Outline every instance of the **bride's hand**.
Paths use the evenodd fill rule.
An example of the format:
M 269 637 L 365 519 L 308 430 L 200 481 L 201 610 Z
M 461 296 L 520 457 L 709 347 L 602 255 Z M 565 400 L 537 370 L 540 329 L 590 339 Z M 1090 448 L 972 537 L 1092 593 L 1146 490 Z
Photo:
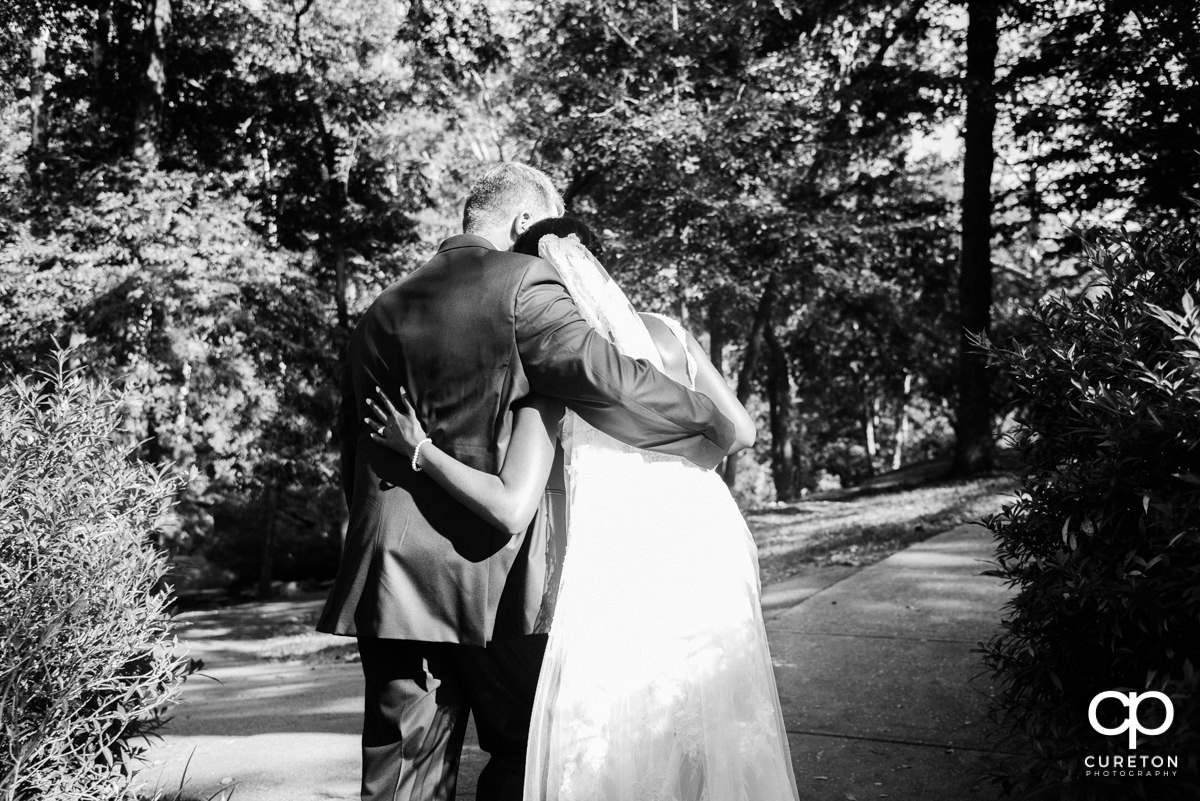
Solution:
M 404 389 L 400 388 L 400 400 L 402 411 L 398 410 L 378 386 L 376 391 L 381 403 L 368 398 L 367 403 L 375 419 L 366 418 L 364 422 L 373 429 L 371 435 L 374 441 L 405 455 L 411 455 L 416 447 L 427 435 L 416 415 L 415 411 L 407 399 Z

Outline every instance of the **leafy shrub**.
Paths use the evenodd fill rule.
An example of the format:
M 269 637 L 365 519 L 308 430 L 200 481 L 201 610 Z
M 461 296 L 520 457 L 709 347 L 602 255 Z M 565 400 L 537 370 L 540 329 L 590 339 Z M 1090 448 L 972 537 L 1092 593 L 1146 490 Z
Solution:
M 167 564 L 153 540 L 178 485 L 165 471 L 128 459 L 130 447 L 120 445 L 121 399 L 111 388 L 91 382 L 66 366 L 67 353 L 60 353 L 56 370 L 33 381 L 18 379 L 0 389 L 0 796 L 17 801 L 29 799 L 110 799 L 124 797 L 141 741 L 160 724 L 163 707 L 175 697 L 192 663 L 176 654 L 166 607 L 169 598 L 160 588 Z
M 273 489 L 336 488 L 333 477 L 336 448 L 329 448 L 330 423 L 335 418 L 338 347 L 329 338 L 333 308 L 305 258 L 266 244 L 247 221 L 257 208 L 252 200 L 229 189 L 229 178 L 200 173 L 133 170 L 129 165 L 111 165 L 58 179 L 44 192 L 0 202 L 0 372 L 26 373 L 43 362 L 55 339 L 77 343 L 95 376 L 119 379 L 126 390 L 129 429 L 142 444 L 137 455 L 151 462 L 172 462 L 197 473 L 180 497 L 175 531 L 167 532 L 173 551 L 223 561 L 221 553 L 209 547 L 215 534 L 212 507 L 225 503 L 261 505 Z M 309 532 L 339 525 L 340 502 L 331 518 L 317 520 Z M 281 513 L 309 513 L 313 510 L 280 504 Z M 261 540 L 262 527 L 250 535 Z
M 1023 413 L 1015 439 L 1023 464 L 1023 488 L 1016 501 L 987 522 L 999 538 L 997 571 L 1019 590 L 1007 608 L 1003 633 L 986 645 L 986 657 L 1000 684 L 996 713 L 1033 744 L 1031 759 L 1008 778 L 1009 787 L 1040 797 L 1076 799 L 1168 799 L 1200 797 L 1200 696 L 1196 669 L 1200 661 L 1200 309 L 1200 240 L 1190 231 L 1159 234 L 1107 234 L 1088 248 L 1088 260 L 1100 279 L 1080 297 L 1048 300 L 1031 315 L 1031 340 L 1010 349 L 991 348 L 994 359 L 1008 371 L 1020 396 Z M 1104 736 L 1092 730 L 1087 713 L 1094 696 L 1106 690 L 1164 692 L 1174 702 L 1174 722 L 1162 736 L 1140 737 L 1133 752 L 1126 736 Z M 1178 756 L 1177 777 L 1086 776 L 1085 756 Z M 1100 724 L 1112 729 L 1128 718 L 1128 710 L 1111 700 L 1099 706 Z M 1143 727 L 1154 728 L 1164 721 L 1162 705 L 1149 700 L 1138 708 Z

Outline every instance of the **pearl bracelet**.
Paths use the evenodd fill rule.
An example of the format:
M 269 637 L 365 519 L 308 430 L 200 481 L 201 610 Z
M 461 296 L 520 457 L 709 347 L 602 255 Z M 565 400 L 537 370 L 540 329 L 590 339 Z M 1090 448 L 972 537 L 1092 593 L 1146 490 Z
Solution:
M 418 461 L 421 447 L 427 443 L 432 443 L 431 438 L 427 437 L 418 442 L 414 449 L 411 464 L 412 470 L 416 472 L 422 472 L 422 468 L 419 466 Z

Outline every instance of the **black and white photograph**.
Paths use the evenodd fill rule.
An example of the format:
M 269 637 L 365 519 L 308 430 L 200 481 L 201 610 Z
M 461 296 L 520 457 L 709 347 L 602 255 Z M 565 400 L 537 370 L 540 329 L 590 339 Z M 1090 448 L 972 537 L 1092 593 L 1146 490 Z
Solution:
M 1200 801 L 1200 1 L 1181 0 L 5 0 L 0 7 L 0 801 Z

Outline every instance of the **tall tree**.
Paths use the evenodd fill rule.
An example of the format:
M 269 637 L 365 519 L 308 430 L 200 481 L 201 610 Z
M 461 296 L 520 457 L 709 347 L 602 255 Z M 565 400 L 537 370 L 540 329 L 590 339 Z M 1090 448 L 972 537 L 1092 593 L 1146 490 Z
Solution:
M 742 362 L 737 377 L 735 393 L 738 400 L 743 406 L 747 405 L 754 391 L 754 383 L 764 339 L 764 333 L 778 293 L 777 287 L 778 279 L 773 274 L 766 281 L 750 325 L 742 355 Z M 740 453 L 733 453 L 726 459 L 723 470 L 723 477 L 728 486 L 733 487 L 736 483 Z
M 777 501 L 789 502 L 799 499 L 801 487 L 794 472 L 797 464 L 792 433 L 793 401 L 791 382 L 791 368 L 786 351 L 778 334 L 774 320 L 768 320 L 763 335 L 768 352 L 766 385 L 769 411 L 771 470 Z
M 46 97 L 46 80 L 47 51 L 50 35 L 50 27 L 40 22 L 32 39 L 30 50 L 30 74 L 29 78 L 30 92 L 30 142 L 26 158 L 27 170 L 31 180 L 36 181 L 42 165 L 49 137 Z
M 952 469 L 955 474 L 964 475 L 990 469 L 994 461 L 994 442 L 990 385 L 986 355 L 975 346 L 976 339 L 986 335 L 990 327 L 992 299 L 992 175 L 995 158 L 993 137 L 996 121 L 996 99 L 995 78 L 998 47 L 998 7 L 994 0 L 969 0 L 966 45 L 964 154 L 960 270 L 958 288 L 961 328 L 959 338 L 959 364 L 955 428 L 956 437 Z
M 143 67 L 134 116 L 132 149 L 135 159 L 145 165 L 156 166 L 159 160 L 159 141 L 167 82 L 166 52 L 171 20 L 171 0 L 142 0 L 142 39 L 141 58 Z

